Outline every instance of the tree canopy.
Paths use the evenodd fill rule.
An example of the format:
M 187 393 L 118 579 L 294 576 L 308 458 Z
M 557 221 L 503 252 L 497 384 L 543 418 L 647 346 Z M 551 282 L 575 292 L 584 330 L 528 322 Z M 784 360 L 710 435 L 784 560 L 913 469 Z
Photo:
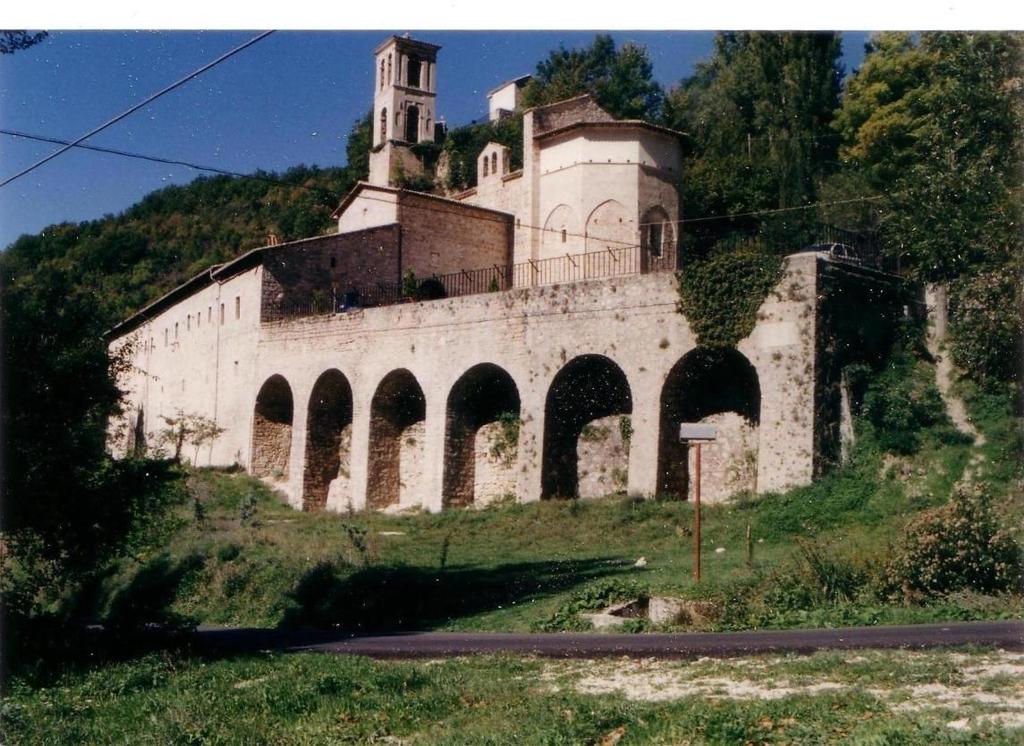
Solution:
M 629 41 L 617 50 L 611 35 L 597 35 L 589 46 L 579 49 L 567 49 L 563 46 L 551 52 L 547 58 L 538 63 L 535 74 L 523 91 L 523 105 L 527 108 L 551 103 L 587 93 L 592 94 L 600 105 L 616 118 L 658 120 L 665 94 L 662 88 L 653 78 L 653 67 L 646 49 Z
M 696 72 L 670 93 L 665 108 L 666 123 L 690 135 L 681 191 L 688 216 L 705 217 L 805 205 L 817 199 L 821 177 L 835 169 L 836 136 L 828 129 L 838 102 L 840 87 L 840 37 L 834 33 L 797 33 L 745 32 L 718 34 L 711 58 L 697 66 Z M 699 245 L 712 242 L 733 231 L 760 232 L 775 226 L 790 230 L 803 217 L 800 211 L 772 221 L 759 218 L 709 222 L 693 230 L 690 238 Z

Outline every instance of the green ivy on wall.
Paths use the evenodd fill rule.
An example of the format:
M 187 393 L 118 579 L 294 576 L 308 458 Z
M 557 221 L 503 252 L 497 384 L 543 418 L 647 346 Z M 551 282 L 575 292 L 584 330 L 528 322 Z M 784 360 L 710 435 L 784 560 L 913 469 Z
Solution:
M 700 345 L 711 348 L 724 348 L 733 347 L 752 332 L 756 322 L 757 311 L 773 287 L 781 280 L 783 272 L 783 257 L 757 251 L 743 250 L 735 252 L 718 254 L 688 263 L 678 275 L 680 300 L 677 308 L 687 319 Z

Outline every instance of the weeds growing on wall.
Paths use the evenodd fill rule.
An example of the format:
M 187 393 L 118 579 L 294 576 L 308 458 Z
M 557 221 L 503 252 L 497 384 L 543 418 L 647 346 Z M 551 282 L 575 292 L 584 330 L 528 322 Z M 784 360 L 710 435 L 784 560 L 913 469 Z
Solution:
M 712 348 L 726 348 L 733 347 L 752 332 L 756 323 L 757 311 L 771 290 L 781 279 L 783 271 L 783 259 L 779 256 L 753 250 L 716 254 L 704 259 L 688 262 L 679 274 L 679 310 L 687 319 L 700 345 Z

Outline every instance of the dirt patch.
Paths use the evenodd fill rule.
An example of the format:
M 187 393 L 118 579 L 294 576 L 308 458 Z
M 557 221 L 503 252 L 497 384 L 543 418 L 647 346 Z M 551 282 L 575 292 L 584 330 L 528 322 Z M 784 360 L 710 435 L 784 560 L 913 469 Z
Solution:
M 820 670 L 808 665 L 814 658 L 743 658 L 716 660 L 703 658 L 694 661 L 630 660 L 548 663 L 541 677 L 549 689 L 567 688 L 586 695 L 619 695 L 631 701 L 663 702 L 695 697 L 707 700 L 776 700 L 794 696 L 813 696 L 846 692 L 868 694 L 883 703 L 894 713 L 949 711 L 959 717 L 947 723 L 949 728 L 966 730 L 987 723 L 1011 729 L 1024 728 L 1024 654 L 1001 651 L 972 655 L 953 653 L 872 652 L 822 664 Z M 953 664 L 952 672 L 946 665 L 935 667 L 934 663 Z

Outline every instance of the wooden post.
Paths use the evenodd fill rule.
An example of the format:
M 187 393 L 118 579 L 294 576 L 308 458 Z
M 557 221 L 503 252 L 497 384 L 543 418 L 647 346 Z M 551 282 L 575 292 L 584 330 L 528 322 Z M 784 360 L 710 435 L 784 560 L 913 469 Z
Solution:
M 695 582 L 699 583 L 701 579 L 701 443 L 696 441 L 695 466 L 695 492 L 694 515 L 695 524 L 694 537 L 694 576 Z
M 753 548 L 751 536 L 751 527 L 749 522 L 746 527 L 746 562 L 748 569 L 753 569 Z

